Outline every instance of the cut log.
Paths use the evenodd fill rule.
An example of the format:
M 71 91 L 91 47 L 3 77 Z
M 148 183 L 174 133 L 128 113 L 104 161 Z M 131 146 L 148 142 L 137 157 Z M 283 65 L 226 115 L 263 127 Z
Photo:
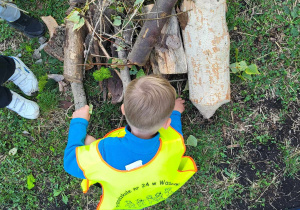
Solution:
M 178 20 L 175 15 L 175 9 L 172 9 L 172 16 L 167 22 L 164 26 L 161 32 L 161 36 L 158 39 L 157 43 L 152 51 L 150 56 L 150 60 L 154 74 L 178 74 L 187 73 L 187 64 L 181 36 L 180 31 Z M 149 13 L 153 6 L 153 3 L 152 6 L 148 4 L 145 8 Z
M 188 11 L 188 22 L 185 28 L 182 32 L 184 40 L 184 43 L 188 66 L 189 89 L 190 99 L 197 108 L 203 114 L 204 118 L 210 118 L 221 105 L 230 101 L 230 85 L 229 62 L 230 41 L 226 21 L 226 0 L 199 0 L 195 1 L 191 0 L 184 0 L 181 6 L 181 11 Z
M 157 0 L 151 12 L 147 15 L 147 19 L 144 24 L 131 52 L 128 57 L 129 63 L 140 66 L 144 66 L 148 60 L 151 52 L 156 43 L 159 36 L 163 27 L 168 19 L 165 17 L 170 15 L 174 7 L 177 0 L 167 0 L 169 1 L 161 0 Z
M 71 86 L 74 98 L 74 102 L 76 110 L 86 105 L 87 103 L 82 81 L 83 79 L 83 70 L 82 65 L 76 65 L 79 64 L 83 64 L 84 60 L 84 41 L 86 34 L 86 28 L 84 25 L 81 29 L 73 31 L 74 24 L 70 21 L 66 20 L 66 36 L 64 50 L 64 78 L 71 82 Z

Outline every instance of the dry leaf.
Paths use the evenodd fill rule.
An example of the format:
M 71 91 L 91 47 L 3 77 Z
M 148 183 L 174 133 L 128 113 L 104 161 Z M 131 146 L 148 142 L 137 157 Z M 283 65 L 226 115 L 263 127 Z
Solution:
M 188 14 L 187 12 L 183 13 L 182 13 L 178 15 L 177 16 L 178 20 L 180 24 L 181 29 L 184 30 L 187 24 L 189 19 Z M 182 11 L 177 7 L 176 12 L 179 13 Z
M 60 107 L 60 108 L 64 108 L 62 109 L 66 110 L 73 105 L 73 103 L 68 101 L 59 101 Z
M 14 148 L 9 151 L 9 155 L 15 155 L 17 152 L 17 148 L 16 147 Z
M 56 27 L 58 27 L 58 25 L 55 19 L 51 16 L 42 16 L 41 19 L 43 20 L 47 27 L 49 31 L 50 37 L 51 39 L 53 35 Z

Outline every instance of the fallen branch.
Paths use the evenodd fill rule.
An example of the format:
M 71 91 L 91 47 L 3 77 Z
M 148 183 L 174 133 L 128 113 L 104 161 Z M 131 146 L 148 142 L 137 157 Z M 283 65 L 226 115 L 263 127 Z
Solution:
M 76 110 L 82 107 L 87 104 L 86 100 L 86 96 L 84 90 L 82 81 L 83 79 L 83 71 L 82 67 L 78 65 L 73 64 L 82 64 L 84 61 L 84 48 L 83 44 L 85 39 L 86 33 L 86 28 L 84 25 L 81 29 L 73 31 L 74 23 L 66 19 L 66 36 L 64 50 L 64 76 L 71 84 L 72 91 L 74 99 L 75 108 Z M 70 0 L 70 4 L 75 1 Z

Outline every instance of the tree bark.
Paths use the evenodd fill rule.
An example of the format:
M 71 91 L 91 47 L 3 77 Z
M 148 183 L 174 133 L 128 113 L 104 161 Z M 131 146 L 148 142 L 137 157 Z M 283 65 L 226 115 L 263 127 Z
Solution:
M 150 20 L 146 20 L 136 41 L 131 52 L 128 57 L 129 63 L 140 66 L 144 66 L 148 60 L 150 55 L 151 51 L 155 45 L 159 36 L 164 25 L 169 18 L 164 18 L 170 15 L 172 10 L 174 7 L 177 0 L 157 0 L 153 8 L 147 17 Z
M 188 22 L 185 28 L 182 32 L 183 36 L 188 66 L 189 87 L 190 99 L 197 108 L 203 114 L 204 118 L 210 118 L 221 105 L 230 101 L 230 85 L 229 62 L 230 41 L 226 21 L 226 0 L 199 0 L 195 1 L 191 0 L 184 0 L 181 7 L 181 11 L 188 11 Z
M 73 94 L 75 107 L 76 110 L 82 107 L 87 104 L 86 100 L 86 96 L 84 90 L 82 81 L 83 79 L 83 70 L 82 66 L 76 64 L 83 64 L 84 60 L 84 41 L 86 34 L 86 28 L 84 25 L 81 29 L 73 31 L 74 24 L 70 21 L 66 20 L 66 37 L 64 49 L 64 78 L 71 82 L 71 86 Z
M 122 81 L 123 87 L 123 96 L 124 96 L 126 89 L 128 85 L 131 81 L 129 70 L 128 66 L 123 66 L 125 67 L 120 67 L 120 76 Z M 122 36 L 124 37 L 126 43 L 130 43 L 133 31 L 133 29 L 128 25 L 123 32 Z M 127 53 L 125 49 L 124 49 L 117 51 L 118 55 L 118 58 L 122 59 L 124 64 L 126 64 L 127 58 Z M 121 44 L 122 41 L 120 39 L 116 39 L 115 41 L 116 45 L 122 45 L 124 46 L 126 44 Z M 115 33 L 119 32 L 118 31 L 115 27 Z
M 167 74 L 178 74 L 187 73 L 187 64 L 181 36 L 180 31 L 178 20 L 176 16 L 172 16 L 165 25 L 161 31 L 161 35 L 158 40 L 156 45 L 150 56 L 150 60 L 154 73 Z M 175 9 L 172 10 L 172 15 L 175 15 Z

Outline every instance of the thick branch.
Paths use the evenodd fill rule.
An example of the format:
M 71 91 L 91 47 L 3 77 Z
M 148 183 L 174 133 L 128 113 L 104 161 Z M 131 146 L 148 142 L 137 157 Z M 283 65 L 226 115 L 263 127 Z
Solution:
M 83 78 L 83 70 L 81 65 L 75 65 L 78 64 L 82 64 L 84 60 L 84 56 L 83 55 L 84 51 L 84 47 L 83 45 L 86 34 L 86 28 L 84 27 L 77 31 L 77 30 L 73 31 L 74 24 L 70 21 L 66 20 L 66 37 L 64 49 L 64 76 L 67 80 L 71 82 L 72 91 L 74 96 L 75 110 L 80 108 L 87 104 L 84 90 L 82 82 Z
M 133 48 L 131 52 L 128 57 L 129 62 L 137 65 L 141 66 L 145 65 L 150 55 L 151 51 L 155 45 L 163 27 L 166 22 L 169 18 L 162 18 L 171 14 L 172 10 L 174 7 L 177 0 L 157 0 L 156 3 L 150 13 L 148 14 L 147 19 L 151 19 L 145 22 Z M 151 20 L 156 18 L 161 18 L 163 19 Z

